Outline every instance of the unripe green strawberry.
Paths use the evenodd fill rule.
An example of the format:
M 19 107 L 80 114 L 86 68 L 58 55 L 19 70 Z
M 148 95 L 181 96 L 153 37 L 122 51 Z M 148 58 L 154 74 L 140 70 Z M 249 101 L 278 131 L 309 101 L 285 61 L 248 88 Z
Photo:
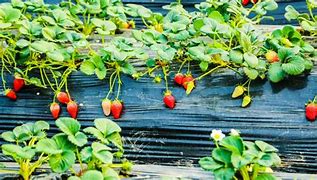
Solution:
M 232 94 L 232 98 L 236 98 L 239 97 L 244 94 L 245 90 L 245 87 L 244 87 L 240 85 L 238 86 L 236 86 Z
M 245 95 L 242 101 L 242 107 L 246 107 L 251 103 L 252 99 L 250 96 L 246 95 L 246 97 Z

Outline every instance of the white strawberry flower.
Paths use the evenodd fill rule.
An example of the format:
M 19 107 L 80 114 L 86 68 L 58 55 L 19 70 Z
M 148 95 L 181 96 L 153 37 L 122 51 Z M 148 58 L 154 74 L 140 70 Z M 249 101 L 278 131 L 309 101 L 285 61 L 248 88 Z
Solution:
M 233 136 L 240 136 L 240 132 L 239 131 L 235 129 L 231 129 L 230 131 L 230 135 Z
M 212 137 L 210 138 L 212 138 L 216 141 L 221 141 L 225 136 L 222 132 L 221 130 L 212 130 L 212 132 L 210 136 Z

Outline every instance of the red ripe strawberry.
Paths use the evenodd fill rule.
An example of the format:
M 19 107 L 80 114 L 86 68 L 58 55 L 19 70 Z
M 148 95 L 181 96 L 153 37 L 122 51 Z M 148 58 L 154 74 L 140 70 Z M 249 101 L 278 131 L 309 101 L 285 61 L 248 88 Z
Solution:
M 255 4 L 259 1 L 257 0 L 251 0 L 252 3 Z
M 111 112 L 114 118 L 115 119 L 116 119 L 120 118 L 123 107 L 122 103 L 118 100 L 116 100 L 112 102 L 111 107 Z
M 58 92 L 57 97 L 58 101 L 63 104 L 68 104 L 70 102 L 70 98 L 68 94 L 65 92 Z
M 167 91 L 164 95 L 163 102 L 164 100 L 165 105 L 171 109 L 174 109 L 176 100 L 175 99 L 175 98 L 170 91 Z
M 57 119 L 59 117 L 60 111 L 61 109 L 59 104 L 55 102 L 53 102 L 50 106 L 50 110 L 52 115 L 54 119 Z
M 243 6 L 247 6 L 249 4 L 250 0 L 242 0 L 241 2 Z
M 16 100 L 17 98 L 15 91 L 12 90 L 12 89 L 8 89 L 4 91 L 4 95 L 10 99 L 12 100 Z
M 183 85 L 182 84 L 184 78 L 184 75 L 181 73 L 177 73 L 174 78 L 175 83 L 179 85 Z
M 313 103 L 309 103 L 308 105 L 307 103 L 306 110 L 306 116 L 307 120 L 311 121 L 315 121 L 315 120 L 317 116 L 317 104 Z
M 194 77 L 193 79 L 192 75 L 188 74 L 190 75 L 186 75 L 183 79 L 182 84 L 185 90 L 186 88 L 187 90 L 187 86 L 190 81 L 194 81 Z
M 75 119 L 77 118 L 78 110 L 78 106 L 76 102 L 72 101 L 71 101 L 67 103 L 67 110 L 71 117 Z
M 13 82 L 13 88 L 15 92 L 19 92 L 25 85 L 25 83 L 24 79 L 17 77 L 16 77 Z
M 109 116 L 111 112 L 111 100 L 107 99 L 103 99 L 102 104 L 102 106 L 103 112 L 105 116 Z

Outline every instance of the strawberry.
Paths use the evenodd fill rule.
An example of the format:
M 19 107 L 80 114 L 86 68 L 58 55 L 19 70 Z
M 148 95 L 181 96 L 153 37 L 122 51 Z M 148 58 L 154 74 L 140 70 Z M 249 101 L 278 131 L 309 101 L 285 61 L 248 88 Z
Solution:
M 270 50 L 265 54 L 265 56 L 266 58 L 269 63 L 272 63 L 280 61 L 279 60 L 278 54 L 274 51 Z
M 175 97 L 172 95 L 171 91 L 167 91 L 164 95 L 163 101 L 167 107 L 171 108 L 169 109 L 174 109 L 176 100 L 175 101 Z
M 251 0 L 252 3 L 255 4 L 259 1 L 257 0 Z
M 63 104 L 68 104 L 70 102 L 70 98 L 68 94 L 65 92 L 58 92 L 57 97 L 58 101 Z
M 60 112 L 61 108 L 60 110 L 60 105 L 58 103 L 54 102 L 50 105 L 50 110 L 52 115 L 54 119 L 57 119 L 59 116 Z
M 111 112 L 111 100 L 107 99 L 103 99 L 101 106 L 102 105 L 103 112 L 105 116 L 109 116 Z
M 116 100 L 112 102 L 111 107 L 111 112 L 115 120 L 116 119 L 120 118 L 120 117 L 123 107 L 122 103 L 118 100 Z
M 16 76 L 13 82 L 13 88 L 15 92 L 19 92 L 25 85 L 25 83 L 24 79 L 17 77 Z
M 189 74 L 185 76 L 182 81 L 182 86 L 183 84 L 184 89 L 187 89 L 188 84 L 190 81 L 194 81 L 194 77 L 193 79 L 192 75 Z
M 305 108 L 306 112 L 306 116 L 307 120 L 311 121 L 311 122 L 315 121 L 315 120 L 317 116 L 317 104 L 316 104 L 313 102 L 310 103 L 306 105 L 306 110 Z
M 181 73 L 177 73 L 174 78 L 175 83 L 179 85 L 183 85 L 182 84 L 184 78 L 184 75 Z
M 75 119 L 77 118 L 78 110 L 78 106 L 76 102 L 72 101 L 71 101 L 67 103 L 67 110 L 71 117 Z
M 10 99 L 12 100 L 16 100 L 17 98 L 15 91 L 12 90 L 12 89 L 8 89 L 4 91 L 4 95 Z
M 247 6 L 249 4 L 250 0 L 242 0 L 241 2 L 243 6 Z

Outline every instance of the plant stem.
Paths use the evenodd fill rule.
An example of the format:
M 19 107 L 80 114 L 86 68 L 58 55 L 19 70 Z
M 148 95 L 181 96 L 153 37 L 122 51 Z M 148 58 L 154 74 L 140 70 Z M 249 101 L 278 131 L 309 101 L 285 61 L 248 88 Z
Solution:
M 83 168 L 83 164 L 81 158 L 78 148 L 76 146 L 76 153 L 78 161 L 79 161 L 81 170 L 85 169 Z
M 117 70 L 118 84 L 118 89 L 116 99 L 118 99 L 120 94 L 121 87 L 122 83 L 120 75 L 120 71 Z
M 181 65 L 177 73 L 181 73 L 180 72 L 187 61 L 187 59 L 185 59 L 181 64 Z
M 117 77 L 116 71 L 112 73 L 109 79 L 109 90 L 107 94 L 106 99 L 108 99 L 109 95 L 113 92 L 113 88 L 115 83 L 115 81 Z M 113 80 L 113 75 L 116 75 L 114 78 Z
M 167 78 L 167 74 L 165 66 L 162 66 L 162 68 L 164 76 L 165 83 L 166 91 L 169 91 Z
M 205 77 L 206 76 L 210 74 L 218 69 L 222 67 L 224 67 L 224 65 L 219 65 L 221 66 L 218 66 L 210 70 L 197 78 L 195 78 L 195 80 L 199 80 L 198 81 Z

